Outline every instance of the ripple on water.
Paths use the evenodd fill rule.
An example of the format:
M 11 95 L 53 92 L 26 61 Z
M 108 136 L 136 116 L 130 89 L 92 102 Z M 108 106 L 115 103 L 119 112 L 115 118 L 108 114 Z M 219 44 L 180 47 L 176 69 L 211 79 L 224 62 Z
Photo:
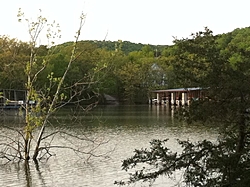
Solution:
M 105 139 L 111 140 L 98 150 L 102 152 L 106 152 L 111 150 L 115 147 L 110 159 L 91 159 L 89 165 L 83 162 L 71 151 L 60 149 L 52 151 L 58 155 L 51 158 L 46 162 L 40 162 L 38 168 L 31 160 L 28 170 L 23 163 L 8 164 L 4 166 L 0 167 L 0 186 L 15 187 L 60 187 L 64 186 L 85 187 L 114 187 L 114 181 L 123 179 L 128 177 L 128 174 L 121 170 L 121 161 L 131 156 L 135 148 L 149 147 L 149 142 L 153 139 L 164 139 L 169 138 L 168 146 L 174 151 L 179 151 L 177 144 L 176 139 L 181 139 L 200 140 L 204 138 L 213 139 L 216 137 L 216 129 L 199 126 L 190 126 L 176 122 L 164 109 L 151 108 L 145 106 L 139 108 L 145 111 L 139 111 L 138 108 L 114 108 L 110 111 L 104 109 L 102 118 L 107 120 L 103 123 L 89 123 L 89 128 L 83 130 L 79 127 L 71 128 L 69 132 L 79 134 L 84 133 L 92 137 L 100 137 L 105 136 Z M 154 185 L 158 187 L 172 186 L 178 182 L 182 175 L 181 171 L 174 174 L 175 181 L 162 177 L 161 176 Z M 11 134 L 11 133 L 0 128 L 0 133 Z M 56 139 L 57 143 L 61 142 L 60 138 Z M 75 140 L 74 144 L 81 144 Z M 135 186 L 141 186 L 140 184 Z

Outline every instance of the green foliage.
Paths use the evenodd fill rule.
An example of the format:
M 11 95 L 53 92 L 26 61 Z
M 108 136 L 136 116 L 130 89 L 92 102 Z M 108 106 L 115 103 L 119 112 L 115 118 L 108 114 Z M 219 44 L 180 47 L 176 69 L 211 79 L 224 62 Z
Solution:
M 95 40 L 93 41 L 82 41 L 84 42 L 93 44 L 97 45 L 98 48 L 102 48 L 107 50 L 110 51 L 115 51 L 117 48 L 117 46 L 120 46 L 122 52 L 127 55 L 128 54 L 131 52 L 136 51 L 141 51 L 143 47 L 147 47 L 147 46 L 153 49 L 153 50 L 157 49 L 158 51 L 158 55 L 155 56 L 159 56 L 161 52 L 167 45 L 152 45 L 148 44 L 134 43 L 127 41 L 120 41 L 122 40 L 114 41 L 99 41 Z
M 90 89 L 99 90 L 101 94 L 107 93 L 116 96 L 122 100 L 127 99 L 132 101 L 132 103 L 147 103 L 150 90 L 183 87 L 193 87 L 198 86 L 211 87 L 210 81 L 223 78 L 223 76 L 229 76 L 221 74 L 229 69 L 232 71 L 230 76 L 235 76 L 233 72 L 243 68 L 245 72 L 248 68 L 248 63 L 241 63 L 248 60 L 247 53 L 249 53 L 248 45 L 250 40 L 249 36 L 250 28 L 244 28 L 238 29 L 230 33 L 215 36 L 211 33 L 204 31 L 196 33 L 190 38 L 176 41 L 175 45 L 169 46 L 163 46 L 136 44 L 126 41 L 119 41 L 115 42 L 107 41 L 82 41 L 78 42 L 78 53 L 70 71 L 65 79 L 64 88 L 80 79 L 84 79 L 90 81 L 90 74 L 94 71 L 105 66 L 105 71 L 97 72 L 96 77 L 101 81 Z M 25 89 L 25 77 L 23 73 L 24 65 L 29 59 L 29 50 L 30 44 L 3 36 L 0 41 L 1 46 L 0 49 L 0 88 Z M 32 68 L 37 71 L 46 64 L 46 68 L 38 75 L 35 85 L 38 88 L 48 87 L 51 83 L 46 76 L 53 71 L 55 79 L 61 77 L 65 69 L 65 66 L 70 58 L 73 42 L 68 42 L 58 45 L 51 46 L 51 42 L 46 46 L 35 46 L 34 51 L 36 53 L 35 62 Z M 129 87 L 127 83 L 127 78 L 120 74 L 124 68 L 125 70 L 129 63 L 133 63 L 139 70 L 129 72 L 131 77 L 134 72 L 134 93 L 128 93 Z M 69 97 L 71 92 L 69 89 L 63 93 Z M 158 70 L 151 69 L 155 65 L 159 66 Z M 222 63 L 226 60 L 231 63 Z M 79 84 L 76 89 L 80 89 Z M 222 85 L 213 85 L 217 87 Z M 135 91 L 139 89 L 141 92 Z M 56 30 L 60 29 L 56 27 Z M 144 95 L 141 95 L 142 91 Z
M 23 73 L 25 62 L 29 60 L 29 56 L 28 45 L 27 43 L 24 43 L 15 39 L 10 39 L 10 38 L 6 36 L 2 36 L 0 39 L 0 82 L 1 88 L 11 88 L 22 89 L 24 88 L 24 84 L 25 78 Z
M 173 153 L 164 144 L 166 140 L 152 140 L 150 149 L 136 150 L 134 156 L 123 161 L 123 169 L 128 170 L 133 169 L 134 172 L 127 181 L 119 181 L 115 184 L 125 185 L 141 181 L 147 181 L 152 182 L 161 175 L 171 176 L 174 171 L 184 171 L 183 182 L 187 186 L 226 186 L 235 187 L 242 186 L 244 187 L 249 186 L 250 146 L 250 116 L 249 112 L 250 104 L 250 88 L 247 86 L 250 80 L 250 56 L 248 45 L 244 45 L 244 38 L 247 38 L 249 28 L 234 31 L 228 35 L 213 36 L 212 30 L 206 29 L 191 35 L 193 37 L 175 41 L 174 57 L 170 60 L 176 77 L 182 87 L 189 87 L 198 86 L 205 89 L 206 98 L 191 103 L 190 107 L 178 109 L 178 114 L 190 123 L 196 121 L 204 125 L 208 123 L 214 123 L 220 128 L 218 138 L 216 142 L 212 142 L 205 140 L 198 142 L 183 141 L 177 140 L 182 149 L 182 153 Z
M 150 148 L 148 149 L 135 150 L 135 154 L 130 158 L 123 160 L 122 169 L 126 171 L 137 167 L 137 171 L 130 175 L 129 181 L 116 181 L 115 184 L 122 185 L 129 184 L 141 181 L 152 183 L 161 175 L 167 176 L 171 176 L 175 171 L 184 172 L 182 183 L 186 186 L 200 186 L 204 187 L 219 186 L 240 186 L 247 187 L 249 184 L 249 180 L 248 176 L 250 173 L 248 169 L 250 161 L 249 150 L 248 150 L 241 155 L 243 159 L 239 164 L 237 161 L 239 156 L 233 151 L 235 150 L 234 137 L 229 137 L 223 141 L 219 141 L 216 145 L 212 142 L 205 140 L 195 143 L 188 141 L 182 141 L 178 140 L 178 142 L 184 150 L 180 153 L 172 152 L 165 144 L 168 140 L 153 140 L 150 144 Z
M 137 88 L 134 90 L 132 102 L 141 103 L 146 103 L 148 100 L 148 94 L 151 89 L 155 89 L 160 87 L 159 83 L 163 77 L 160 78 L 157 72 L 154 76 L 154 72 L 149 68 L 156 63 L 161 66 L 161 77 L 166 69 L 168 72 L 168 85 L 170 85 L 172 73 L 169 63 L 167 67 L 163 61 L 159 62 L 161 51 L 167 46 L 156 46 L 152 45 L 136 44 L 126 41 L 119 41 L 115 42 L 107 41 L 78 41 L 78 49 L 79 53 L 75 56 L 76 58 L 64 82 L 64 93 L 69 99 L 70 93 L 74 93 L 69 89 L 65 90 L 70 85 L 75 84 L 79 85 L 71 89 L 79 90 L 87 86 L 77 84 L 77 81 L 81 79 L 87 80 L 87 82 L 91 82 L 91 73 L 96 72 L 96 77 L 99 81 L 95 86 L 88 87 L 83 95 L 98 89 L 101 94 L 108 94 L 113 95 L 122 100 L 128 99 L 128 88 L 126 88 L 126 78 L 118 73 L 127 66 L 127 63 L 134 62 L 140 70 L 140 76 L 135 84 Z M 25 43 L 3 36 L 1 39 L 2 45 L 0 53 L 1 64 L 0 71 L 0 88 L 26 89 L 25 83 L 26 81 L 25 74 L 22 73 L 26 64 L 26 73 L 31 69 L 30 64 L 26 63 L 30 60 L 30 43 Z M 50 91 L 46 93 L 52 97 L 56 84 L 51 82 L 47 77 L 53 71 L 53 78 L 60 78 L 65 70 L 67 63 L 71 56 L 73 42 L 68 42 L 58 45 L 51 45 L 52 40 L 48 45 L 34 46 L 33 49 L 36 54 L 32 68 L 31 76 L 35 76 L 35 72 L 44 67 L 43 71 L 39 72 L 34 83 L 37 89 L 42 89 L 50 87 Z M 41 24 L 47 23 L 47 20 L 40 16 Z M 29 21 L 22 18 L 23 14 L 20 12 L 20 20 Z M 135 70 L 130 73 L 135 73 L 134 77 L 139 76 Z M 54 36 L 51 29 L 48 36 Z M 134 91 L 137 89 L 144 91 L 142 92 Z M 56 30 L 60 30 L 56 24 Z M 32 28 L 30 34 L 35 30 Z M 160 80 L 150 80 L 156 78 Z

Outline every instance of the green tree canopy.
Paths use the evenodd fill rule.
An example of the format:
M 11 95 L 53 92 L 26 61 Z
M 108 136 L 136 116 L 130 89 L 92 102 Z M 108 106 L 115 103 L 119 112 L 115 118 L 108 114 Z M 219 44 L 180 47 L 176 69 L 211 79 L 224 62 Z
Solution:
M 215 123 L 220 129 L 219 135 L 216 142 L 212 142 L 208 140 L 197 142 L 191 142 L 187 140 L 179 140 L 178 142 L 183 148 L 181 153 L 175 153 L 168 149 L 165 145 L 166 140 L 153 140 L 150 144 L 150 149 L 146 149 L 136 150 L 133 156 L 123 161 L 123 170 L 135 169 L 136 170 L 130 177 L 128 181 L 115 182 L 118 184 L 130 184 L 139 181 L 153 181 L 161 175 L 171 176 L 175 170 L 179 170 L 184 171 L 183 181 L 185 185 L 194 186 L 216 186 L 245 187 L 249 186 L 250 164 L 250 126 L 249 122 L 250 116 L 250 89 L 248 85 L 250 81 L 250 54 L 247 46 L 240 42 L 243 38 L 247 39 L 247 29 L 240 32 L 237 30 L 228 36 L 222 35 L 218 36 L 214 36 L 211 30 L 205 27 L 205 30 L 192 34 L 192 38 L 186 38 L 175 41 L 176 48 L 175 57 L 172 63 L 176 77 L 184 87 L 197 86 L 203 88 L 207 96 L 205 99 L 197 101 L 191 103 L 190 107 L 178 110 L 179 114 L 189 122 L 197 121 L 205 126 L 208 123 Z M 237 55 L 237 60 L 231 60 Z

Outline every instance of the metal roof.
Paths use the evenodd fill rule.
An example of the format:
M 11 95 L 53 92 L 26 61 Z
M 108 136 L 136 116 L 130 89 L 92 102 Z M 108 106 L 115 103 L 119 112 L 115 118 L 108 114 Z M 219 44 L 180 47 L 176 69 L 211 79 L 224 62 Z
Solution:
M 151 92 L 185 92 L 199 90 L 203 89 L 199 87 L 198 87 L 195 87 L 191 88 L 177 88 L 173 89 L 159 90 L 155 90 Z

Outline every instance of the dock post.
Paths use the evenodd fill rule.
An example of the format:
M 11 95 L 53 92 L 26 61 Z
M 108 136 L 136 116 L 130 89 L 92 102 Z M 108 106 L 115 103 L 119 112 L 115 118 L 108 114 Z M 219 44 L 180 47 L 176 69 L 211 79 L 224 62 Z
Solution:
M 184 107 L 187 103 L 187 94 L 186 93 L 182 93 L 182 104 Z
M 171 94 L 171 104 L 174 105 L 175 105 L 175 93 L 173 91 Z
M 14 92 L 14 102 L 15 100 L 14 106 L 17 107 L 17 91 L 16 90 L 12 91 Z
M 157 104 L 160 104 L 160 100 L 159 93 L 157 93 Z

